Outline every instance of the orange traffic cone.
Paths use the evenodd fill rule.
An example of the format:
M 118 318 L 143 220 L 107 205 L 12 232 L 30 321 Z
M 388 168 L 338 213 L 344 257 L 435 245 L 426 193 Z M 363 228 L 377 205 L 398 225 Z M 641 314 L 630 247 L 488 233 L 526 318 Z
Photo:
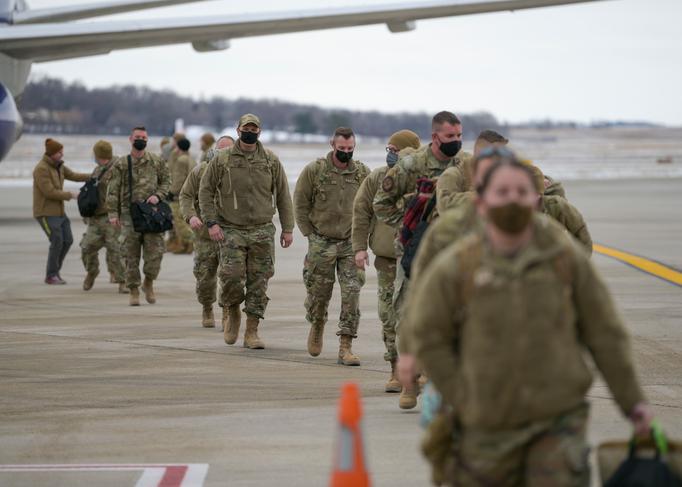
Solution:
M 335 452 L 334 465 L 331 480 L 330 487 L 370 487 L 370 481 L 366 466 L 361 427 L 362 412 L 359 389 L 356 383 L 347 383 L 343 385 L 339 408 L 339 419 L 340 427 Z

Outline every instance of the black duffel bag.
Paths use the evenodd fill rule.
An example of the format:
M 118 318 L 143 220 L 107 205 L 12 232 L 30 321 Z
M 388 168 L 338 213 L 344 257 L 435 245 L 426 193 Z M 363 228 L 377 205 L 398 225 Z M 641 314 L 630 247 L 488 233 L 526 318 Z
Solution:
M 130 209 L 134 230 L 139 233 L 162 233 L 173 229 L 173 217 L 171 208 L 166 202 L 159 200 L 158 204 L 152 204 L 145 201 L 132 201 L 133 186 L 132 171 L 132 161 L 130 156 L 128 156 L 128 169 L 129 183 Z

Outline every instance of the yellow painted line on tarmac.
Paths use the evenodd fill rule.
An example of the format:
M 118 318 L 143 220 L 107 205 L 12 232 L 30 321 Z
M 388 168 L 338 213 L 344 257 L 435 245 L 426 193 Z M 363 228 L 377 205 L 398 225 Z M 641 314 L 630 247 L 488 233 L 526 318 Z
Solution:
M 648 274 L 652 275 L 675 285 L 682 287 L 682 272 L 655 261 L 639 256 L 615 249 L 597 244 L 593 244 L 593 250 L 598 253 L 615 259 Z

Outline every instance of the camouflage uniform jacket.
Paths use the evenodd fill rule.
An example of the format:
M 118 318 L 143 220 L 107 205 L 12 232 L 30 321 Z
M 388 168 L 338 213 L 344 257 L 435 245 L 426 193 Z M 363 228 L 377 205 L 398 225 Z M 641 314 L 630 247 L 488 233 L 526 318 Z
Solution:
M 554 179 L 550 177 L 545 175 L 545 179 L 549 182 L 549 185 L 545 188 L 544 195 L 549 196 L 560 196 L 566 198 L 565 190 L 561 182 Z
M 175 160 L 174 164 L 170 167 L 171 179 L 171 185 L 170 192 L 173 196 L 173 199 L 176 200 L 188 175 L 192 169 L 196 166 L 196 162 L 187 154 L 180 154 Z
M 591 256 L 593 243 L 585 221 L 578 209 L 561 196 L 543 196 L 541 202 L 541 211 L 553 218 L 564 226 L 568 232 L 582 244 L 590 256 Z
M 364 179 L 369 175 L 370 171 L 362 162 L 354 160 L 350 161 L 347 169 L 339 169 L 332 163 L 332 152 L 328 152 L 326 158 L 321 158 L 308 164 L 303 170 L 297 181 L 294 196 L 296 222 L 303 235 L 307 236 L 312 233 L 333 239 L 344 240 L 350 238 L 352 228 L 353 202 L 360 186 Z
M 179 195 L 179 203 L 181 212 L 184 219 L 188 224 L 191 218 L 195 216 L 200 218 L 205 225 L 198 231 L 196 231 L 197 235 L 202 238 L 209 239 L 208 231 L 205 222 L 201 216 L 199 204 L 199 193 L 200 181 L 206 170 L 208 163 L 204 162 L 194 167 L 187 177 Z
M 255 152 L 245 152 L 240 147 L 239 141 L 232 148 L 218 151 L 209 163 L 200 183 L 199 196 L 200 213 L 207 223 L 213 221 L 224 226 L 230 226 L 245 229 L 271 222 L 277 209 L 283 232 L 292 232 L 294 225 L 293 211 L 287 178 L 283 166 L 277 156 L 258 141 Z
M 586 255 L 557 223 L 537 212 L 533 218 L 534 233 L 531 242 L 512 259 L 493 253 L 484 231 L 476 232 L 450 246 L 439 255 L 420 279 L 407 309 L 409 327 L 401 333 L 408 335 L 418 360 L 445 400 L 454 407 L 463 427 L 489 431 L 513 429 L 526 424 L 555 417 L 581 405 L 593 381 L 593 372 L 584 355 L 589 352 L 624 414 L 630 414 L 635 405 L 645 399 L 635 373 L 629 337 L 605 285 Z
M 118 158 L 114 157 L 109 163 L 104 166 L 98 164 L 91 174 L 91 178 L 99 178 L 97 186 L 98 188 L 98 200 L 99 198 L 98 206 L 95 213 L 95 216 L 100 216 L 107 215 L 108 211 L 106 203 L 107 194 L 109 183 L 113 175 L 113 168 Z
M 471 158 L 469 158 L 456 166 L 447 168 L 438 179 L 436 187 L 437 205 L 438 215 L 443 214 L 446 210 L 452 206 L 452 200 L 456 198 L 458 194 L 472 190 Z
M 380 184 L 389 169 L 386 165 L 374 170 L 361 184 L 354 201 L 352 228 L 352 243 L 354 252 L 367 250 L 369 241 L 369 246 L 376 256 L 396 259 L 394 243 L 396 233 L 394 228 L 378 220 L 374 214 L 373 201 Z
M 140 159 L 132 158 L 133 189 L 132 196 L 132 201 L 144 201 L 154 194 L 161 199 L 166 199 L 170 188 L 170 176 L 168 168 L 164 160 L 160 156 L 146 151 Z M 130 186 L 128 176 L 128 157 L 124 156 L 118 159 L 111 170 L 112 174 L 109 183 L 106 201 L 109 218 L 119 218 L 121 214 L 130 214 Z
M 445 161 L 440 161 L 432 154 L 431 143 L 400 158 L 396 165 L 389 170 L 384 178 L 373 202 L 375 214 L 379 220 L 393 226 L 399 225 L 402 221 L 406 196 L 413 194 L 417 190 L 416 186 L 418 178 L 426 178 L 437 179 L 447 168 L 461 164 L 472 156 L 468 153 L 461 151 L 455 156 Z

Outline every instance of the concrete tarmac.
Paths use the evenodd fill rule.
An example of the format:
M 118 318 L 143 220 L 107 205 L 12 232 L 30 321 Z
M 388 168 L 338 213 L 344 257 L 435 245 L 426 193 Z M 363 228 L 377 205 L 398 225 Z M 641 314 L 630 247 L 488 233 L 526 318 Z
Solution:
M 328 484 L 336 432 L 336 410 L 339 390 L 344 381 L 357 381 L 363 394 L 366 455 L 375 486 L 428 486 L 429 468 L 419 453 L 420 431 L 417 411 L 399 411 L 396 396 L 382 392 L 388 373 L 376 307 L 376 276 L 371 269 L 361 297 L 362 311 L 360 335 L 353 348 L 363 361 L 359 368 L 336 366 L 337 339 L 335 318 L 339 311 L 339 291 L 336 287 L 322 355 L 315 359 L 307 355 L 301 268 L 306 248 L 304 238 L 297 232 L 293 248 L 277 250 L 276 274 L 269 286 L 270 305 L 260 333 L 268 348 L 258 352 L 224 344 L 221 333 L 200 327 L 200 308 L 195 299 L 191 256 L 166 255 L 157 285 L 157 304 L 131 308 L 108 280 L 102 255 L 102 273 L 89 293 L 82 291 L 83 270 L 78 244 L 84 228 L 73 202 L 67 204 L 76 240 L 61 272 L 67 286 L 46 286 L 43 282 L 48 243 L 37 223 L 31 219 L 30 188 L 5 188 L 0 198 L 0 485 L 25 486 L 48 485 L 134 485 L 141 472 L 121 471 L 8 472 L 1 464 L 208 464 L 205 486 L 318 486 Z M 595 255 L 594 261 L 606 279 L 632 332 L 635 358 L 644 388 L 669 435 L 682 440 L 682 289 L 603 256 Z M 569 199 L 584 213 L 595 241 L 682 268 L 682 179 L 565 182 Z M 592 405 L 591 442 L 627 437 L 631 429 L 615 407 L 602 380 L 597 380 L 589 396 Z

